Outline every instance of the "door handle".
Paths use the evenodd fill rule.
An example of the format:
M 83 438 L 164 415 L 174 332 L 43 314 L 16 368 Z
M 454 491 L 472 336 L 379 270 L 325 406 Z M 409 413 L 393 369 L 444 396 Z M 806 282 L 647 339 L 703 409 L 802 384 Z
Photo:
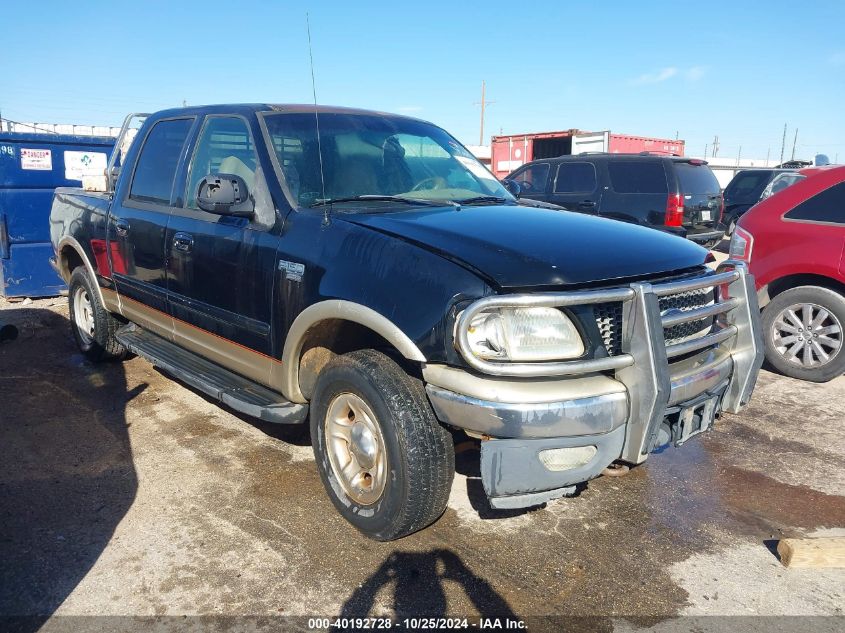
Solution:
M 173 242 L 173 246 L 176 250 L 187 253 L 191 251 L 193 244 L 193 238 L 190 234 L 182 232 L 178 232 L 174 235 Z
M 597 204 L 593 201 L 589 200 L 585 200 L 577 204 L 580 209 L 594 209 L 596 205 Z
M 126 237 L 129 231 L 130 227 L 129 223 L 124 219 L 119 219 L 115 224 L 115 230 L 118 236 L 122 237 Z

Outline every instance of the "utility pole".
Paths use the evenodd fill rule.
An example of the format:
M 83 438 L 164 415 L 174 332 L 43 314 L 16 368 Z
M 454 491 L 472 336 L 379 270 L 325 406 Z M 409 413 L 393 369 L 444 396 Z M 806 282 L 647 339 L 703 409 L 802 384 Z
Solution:
M 737 156 L 737 167 L 739 167 L 741 158 L 741 154 L 742 146 L 739 146 L 739 148 Z
M 712 157 L 717 157 L 719 148 L 719 139 L 718 134 L 714 136 Z
M 483 79 L 482 83 L 481 96 L 481 101 L 474 104 L 475 105 L 481 105 L 480 124 L 480 130 L 479 145 L 484 145 L 484 130 L 485 112 L 486 106 L 496 102 L 490 101 L 486 101 L 485 93 L 486 87 L 486 83 Z
M 704 157 L 705 160 L 707 157 L 708 150 L 709 146 L 709 144 L 705 144 Z
M 780 164 L 784 163 L 783 162 L 785 146 L 785 141 L 787 129 L 787 125 L 785 122 L 784 127 L 782 139 L 782 143 L 780 157 Z
M 769 160 L 771 147 L 769 146 L 767 149 L 767 154 L 765 166 L 768 167 L 769 165 Z
M 791 160 L 795 160 L 795 151 L 797 142 L 798 128 L 796 128 L 795 132 L 793 145 L 792 148 Z

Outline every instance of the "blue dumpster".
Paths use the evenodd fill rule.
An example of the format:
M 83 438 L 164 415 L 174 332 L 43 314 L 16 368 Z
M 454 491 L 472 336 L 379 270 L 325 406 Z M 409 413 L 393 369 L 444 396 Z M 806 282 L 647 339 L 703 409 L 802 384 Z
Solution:
M 50 265 L 49 258 L 53 255 L 50 240 L 49 219 L 53 190 L 58 186 L 80 187 L 83 175 L 102 175 L 114 144 L 115 138 L 54 134 L 0 132 L 0 297 L 41 297 L 58 295 L 67 287 Z

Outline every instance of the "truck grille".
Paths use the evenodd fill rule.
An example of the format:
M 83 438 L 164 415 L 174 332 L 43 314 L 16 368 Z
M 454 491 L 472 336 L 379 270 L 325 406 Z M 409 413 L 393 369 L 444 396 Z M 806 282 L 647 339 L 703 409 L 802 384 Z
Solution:
M 601 303 L 594 306 L 595 319 L 605 348 L 609 356 L 622 354 L 622 322 L 623 302 Z M 662 317 L 677 310 L 684 312 L 712 304 L 714 300 L 714 288 L 697 289 L 659 298 L 659 306 Z M 679 324 L 664 329 L 665 344 L 670 345 L 706 335 L 712 328 L 715 318 L 711 316 L 703 319 Z
M 709 288 L 688 291 L 659 298 L 659 305 L 661 316 L 677 311 L 685 312 L 709 305 L 714 304 L 714 288 Z M 704 319 L 683 323 L 663 329 L 667 346 L 707 334 L 714 324 L 714 317 L 710 316 Z
M 621 326 L 622 322 L 623 306 L 622 302 L 612 302 L 614 303 L 597 304 L 594 308 L 594 312 L 597 325 L 605 347 L 609 356 L 617 355 L 621 353 L 622 341 L 622 333 Z

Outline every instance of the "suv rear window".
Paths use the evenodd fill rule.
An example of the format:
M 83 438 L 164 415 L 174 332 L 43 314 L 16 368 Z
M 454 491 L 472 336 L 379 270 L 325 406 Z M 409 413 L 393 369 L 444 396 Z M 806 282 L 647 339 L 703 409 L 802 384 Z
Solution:
M 721 189 L 717 179 L 709 167 L 705 165 L 696 165 L 684 162 L 677 162 L 673 164 L 678 177 L 681 193 L 686 194 L 716 194 L 720 193 Z
M 768 170 L 755 170 L 753 171 L 744 171 L 737 174 L 729 184 L 725 191 L 725 196 L 726 202 L 738 204 L 747 203 L 757 203 L 763 190 L 768 183 L 772 173 Z
M 618 193 L 659 194 L 667 194 L 668 190 L 665 171 L 662 162 L 656 161 L 610 160 L 607 164 L 611 185 L 614 191 Z

